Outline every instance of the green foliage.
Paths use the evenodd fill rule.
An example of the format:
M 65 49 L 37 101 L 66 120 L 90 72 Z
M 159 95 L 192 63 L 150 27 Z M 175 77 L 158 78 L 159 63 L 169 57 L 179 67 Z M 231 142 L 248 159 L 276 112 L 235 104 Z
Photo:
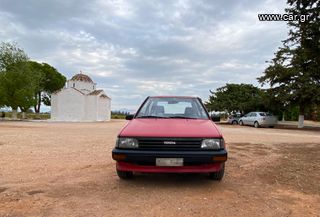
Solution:
M 40 113 L 40 107 L 42 102 L 46 105 L 50 105 L 50 94 L 57 90 L 61 89 L 64 85 L 67 79 L 53 67 L 46 63 L 39 63 L 32 61 L 28 61 L 28 57 L 22 49 L 18 47 L 16 43 L 9 43 L 1 42 L 0 47 L 0 107 L 7 106 L 15 110 L 19 107 L 23 111 L 27 111 L 30 107 L 34 106 L 35 112 Z
M 288 0 L 289 8 L 286 9 L 287 13 L 296 14 L 307 14 L 311 17 L 304 22 L 296 21 L 292 21 L 288 23 L 290 30 L 288 38 L 283 42 L 283 47 L 279 49 L 265 71 L 263 76 L 257 79 L 263 84 L 268 83 L 271 87 L 270 92 L 277 101 L 282 102 L 282 107 L 286 108 L 290 107 L 299 106 L 300 114 L 304 114 L 306 108 L 309 106 L 320 103 L 320 0 L 314 0 L 302 1 L 300 0 Z
M 10 107 L 15 110 L 19 107 L 23 110 L 30 108 L 35 103 L 34 94 L 36 83 L 34 78 L 38 75 L 33 74 L 29 65 L 25 62 L 19 62 L 21 63 L 12 64 L 11 66 L 7 67 L 6 71 L 2 72 L 0 76 L 0 91 L 5 105 Z
M 24 62 L 28 60 L 28 56 L 26 54 L 22 49 L 18 47 L 17 43 L 1 42 L 0 45 L 0 72 L 6 71 L 11 65 L 21 62 Z
M 125 116 L 130 114 L 129 112 L 119 111 L 112 111 L 111 114 L 111 118 L 114 119 L 124 119 L 127 117 Z
M 18 46 L 16 43 L 1 42 L 0 45 L 0 83 L 3 78 L 4 80 L 5 75 L 3 75 L 4 72 L 14 65 L 24 62 L 28 60 L 28 58 L 24 51 L 20 48 Z M 6 93 L 4 92 L 4 88 L 0 88 L 0 107 L 4 106 L 5 105 L 6 97 Z
M 267 111 L 272 113 L 275 115 L 277 115 L 279 120 L 282 119 L 283 112 L 286 110 L 286 105 L 287 105 L 284 100 L 278 97 L 274 97 L 277 96 L 278 96 L 278 90 L 270 89 L 264 89 L 263 92 L 262 96 L 261 101 L 264 105 L 265 111 Z
M 26 119 L 32 119 L 30 120 L 39 119 L 43 120 L 50 119 L 50 114 L 48 113 L 44 113 L 36 114 L 31 111 L 30 112 L 26 112 Z M 5 116 L 4 118 L 12 118 L 12 112 L 3 112 Z M 20 112 L 18 115 L 19 120 L 20 119 L 22 118 L 22 114 Z M 0 113 L 0 118 L 2 114 L 3 113 Z
M 299 107 L 297 106 L 292 107 L 288 108 L 286 112 L 285 113 L 285 120 L 290 121 L 296 121 L 298 120 L 299 112 Z
M 278 116 L 278 120 L 282 120 L 283 113 L 286 121 L 297 121 L 299 114 L 299 106 L 284 106 L 283 102 L 278 97 L 274 97 L 276 94 L 274 89 L 268 89 L 264 90 L 256 88 L 249 84 L 227 84 L 226 86 L 219 88 L 209 97 L 209 101 L 205 104 L 208 110 L 213 111 L 226 111 L 229 113 L 241 112 L 244 113 L 257 110 L 270 112 Z M 306 110 L 306 118 L 312 120 L 316 121 L 320 121 L 320 105 L 318 106 L 313 106 Z M 225 118 L 224 115 L 229 116 L 225 113 L 220 113 L 221 120 Z M 249 93 L 255 93 L 253 98 L 251 98 Z M 242 95 L 246 96 L 248 97 L 243 98 Z M 242 107 L 245 110 L 241 110 Z M 255 89 L 255 91 L 251 91 Z M 252 101 L 256 101 L 255 103 Z
M 0 108 L 4 106 L 5 104 L 5 92 L 3 86 L 2 88 L 2 84 L 1 84 L 4 78 L 4 74 L 0 72 Z
M 50 95 L 54 92 L 64 87 L 66 81 L 66 77 L 64 76 L 60 73 L 53 67 L 48 64 L 44 63 L 42 63 L 42 69 L 44 73 L 44 79 L 42 85 L 43 83 L 43 97 L 42 101 L 45 105 L 50 106 Z
M 126 117 L 126 115 L 116 114 L 112 114 L 111 117 L 113 119 L 125 119 Z
M 64 76 L 58 72 L 55 68 L 46 63 L 42 63 L 42 64 L 36 62 L 30 61 L 29 62 L 29 63 L 33 71 L 33 72 L 42 74 L 41 75 L 41 76 L 37 82 L 37 85 L 35 93 L 36 102 L 35 107 L 35 112 L 38 113 L 40 112 L 41 101 L 42 102 L 46 105 L 50 106 L 50 100 L 51 102 L 50 96 L 52 93 L 62 88 L 65 84 L 66 80 L 65 76 Z
M 219 88 L 214 92 L 211 91 L 212 95 L 209 97 L 209 101 L 205 104 L 209 111 L 226 111 L 230 113 L 233 112 L 240 112 L 245 113 L 250 111 L 264 109 L 265 107 L 263 101 L 264 96 L 264 92 L 258 88 L 250 84 L 225 84 L 227 85 Z

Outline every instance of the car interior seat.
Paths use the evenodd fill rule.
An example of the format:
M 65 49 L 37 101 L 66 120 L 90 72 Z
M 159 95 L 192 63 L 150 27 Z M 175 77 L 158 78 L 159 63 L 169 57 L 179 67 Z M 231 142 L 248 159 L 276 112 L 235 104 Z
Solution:
M 196 117 L 196 114 L 195 109 L 194 109 L 191 107 L 186 107 L 185 110 L 184 115 L 188 117 Z
M 152 106 L 151 112 L 152 110 L 152 115 L 159 116 L 159 115 L 163 116 L 164 114 L 164 106 L 161 106 L 156 105 Z

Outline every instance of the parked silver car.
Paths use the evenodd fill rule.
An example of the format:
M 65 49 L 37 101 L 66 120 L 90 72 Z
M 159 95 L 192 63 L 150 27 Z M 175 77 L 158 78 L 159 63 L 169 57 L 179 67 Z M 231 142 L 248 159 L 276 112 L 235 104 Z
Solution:
M 227 120 L 228 123 L 230 124 L 237 125 L 239 122 L 240 117 L 241 119 L 241 114 L 232 114 L 234 115 L 230 115 Z
M 251 125 L 257 128 L 261 126 L 266 127 L 274 127 L 277 123 L 277 117 L 269 113 L 265 112 L 250 112 L 239 119 L 239 124 L 242 125 Z

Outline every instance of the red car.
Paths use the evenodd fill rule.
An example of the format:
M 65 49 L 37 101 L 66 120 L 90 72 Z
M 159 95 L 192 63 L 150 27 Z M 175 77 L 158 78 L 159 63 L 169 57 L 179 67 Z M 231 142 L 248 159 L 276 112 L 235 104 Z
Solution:
M 210 178 L 214 180 L 220 180 L 223 178 L 227 156 L 227 152 L 222 134 L 211 119 L 204 106 L 200 98 L 194 97 L 160 96 L 147 97 L 135 115 L 130 115 L 126 117 L 128 122 L 119 133 L 115 147 L 112 152 L 112 157 L 116 162 L 117 175 L 124 180 L 132 177 L 134 172 L 153 173 L 208 173 Z

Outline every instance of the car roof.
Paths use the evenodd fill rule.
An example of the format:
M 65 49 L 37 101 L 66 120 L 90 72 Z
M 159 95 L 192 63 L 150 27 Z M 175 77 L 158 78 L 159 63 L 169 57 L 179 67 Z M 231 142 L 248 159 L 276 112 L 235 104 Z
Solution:
M 151 98 L 197 98 L 199 97 L 193 96 L 148 96 Z

